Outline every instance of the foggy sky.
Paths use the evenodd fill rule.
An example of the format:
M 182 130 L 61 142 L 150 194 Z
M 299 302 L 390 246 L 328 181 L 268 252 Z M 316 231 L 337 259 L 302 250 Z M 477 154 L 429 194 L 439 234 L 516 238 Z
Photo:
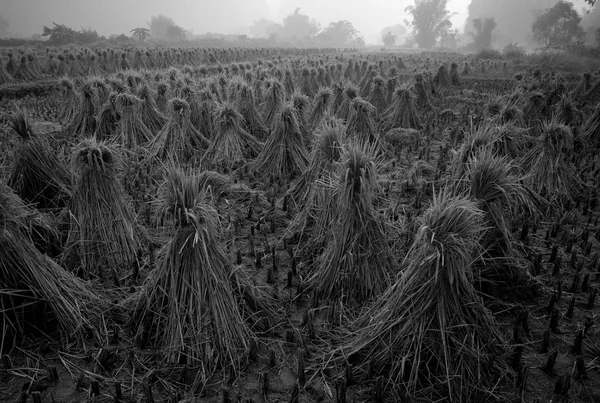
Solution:
M 404 22 L 407 17 L 405 11 L 406 6 L 414 4 L 414 0 L 0 0 L 0 12 L 9 23 L 9 32 L 15 36 L 28 37 L 35 33 L 41 33 L 44 25 L 51 27 L 53 22 L 64 24 L 74 29 L 91 28 L 106 36 L 123 33 L 129 35 L 130 30 L 137 27 L 145 27 L 152 16 L 161 13 L 171 18 L 179 25 L 198 34 L 209 32 L 242 34 L 254 21 L 265 18 L 279 23 L 297 7 L 305 14 L 315 19 L 325 28 L 332 21 L 348 20 L 362 33 L 368 43 L 379 42 L 382 28 Z M 511 41 L 523 43 L 530 34 L 534 10 L 544 9 L 558 0 L 448 0 L 448 9 L 456 14 L 451 18 L 455 28 L 463 31 L 466 22 L 472 18 L 494 16 L 498 24 L 498 36 Z M 577 10 L 582 8 L 585 0 L 576 0 Z

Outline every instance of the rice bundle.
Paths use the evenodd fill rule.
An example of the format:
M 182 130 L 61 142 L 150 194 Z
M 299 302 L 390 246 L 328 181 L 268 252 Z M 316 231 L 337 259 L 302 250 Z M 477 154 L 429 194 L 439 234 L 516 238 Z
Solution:
M 396 77 L 392 77 L 387 80 L 386 85 L 386 105 L 390 106 L 393 100 L 393 94 L 394 94 L 398 84 L 398 78 Z
M 199 123 L 199 131 L 205 135 L 208 139 L 212 140 L 215 131 L 214 116 L 215 111 L 218 105 L 215 100 L 213 95 L 208 89 L 204 88 L 205 89 L 200 90 L 198 94 L 199 105 L 198 106 L 198 111 L 200 116 Z
M 120 118 L 117 125 L 115 140 L 127 148 L 135 148 L 147 142 L 154 137 L 152 132 L 146 125 L 141 114 L 141 109 L 143 104 L 142 100 L 134 95 L 124 93 L 116 96 L 115 102 Z
M 504 124 L 511 123 L 521 127 L 524 123 L 524 113 L 516 104 L 504 102 L 499 114 L 500 121 Z
M 290 105 L 286 105 L 278 116 L 273 129 L 262 150 L 253 163 L 253 168 L 263 176 L 271 176 L 276 179 L 290 180 L 300 174 L 307 168 L 308 156 L 305 146 L 305 139 L 301 131 L 296 114 L 295 109 Z
M 416 102 L 416 106 L 421 109 L 425 109 L 427 108 L 432 109 L 433 107 L 431 102 L 430 91 L 423 75 L 417 74 L 415 77 L 414 91 L 417 97 Z
M 583 73 L 579 82 L 576 87 L 572 90 L 570 94 L 573 99 L 577 99 L 579 97 L 583 95 L 587 92 L 592 88 L 591 78 L 591 74 L 587 72 Z
M 61 98 L 60 107 L 58 113 L 58 119 L 62 122 L 68 122 L 73 118 L 80 103 L 79 95 L 75 88 L 75 84 L 70 78 L 64 77 L 60 79 L 58 84 L 60 89 L 60 100 Z
M 314 130 L 319 127 L 325 116 L 330 113 L 333 99 L 333 94 L 330 88 L 326 87 L 321 87 L 315 97 L 314 104 L 313 108 L 308 118 L 307 126 L 309 130 Z
M 287 95 L 290 96 L 295 92 L 294 79 L 293 81 L 292 71 L 288 69 L 287 69 L 284 74 L 284 81 L 283 83 L 285 88 L 287 92 Z
M 357 306 L 381 293 L 388 287 L 393 265 L 392 253 L 387 242 L 387 237 L 378 212 L 373 206 L 378 192 L 377 165 L 374 159 L 374 147 L 366 145 L 351 145 L 348 151 L 343 155 L 335 191 L 336 218 L 330 226 L 330 242 L 318 261 L 315 271 L 308 280 L 319 296 L 327 301 L 338 299 L 350 305 Z
M 118 94 L 115 92 L 111 92 L 106 102 L 102 106 L 96 117 L 96 129 L 93 136 L 97 139 L 101 141 L 113 138 L 120 118 L 120 114 L 117 109 L 116 102 Z
M 453 155 L 450 170 L 454 178 L 460 178 L 464 175 L 468 161 L 483 149 L 494 149 L 498 140 L 498 132 L 493 124 L 489 121 L 486 121 L 470 132 L 467 135 L 462 145 L 457 151 L 453 151 Z
M 0 182 L 0 310 L 4 319 L 0 325 L 2 336 L 0 347 L 7 347 L 13 332 L 13 337 L 31 335 L 32 330 L 48 331 L 51 324 L 56 323 L 61 333 L 67 337 L 74 337 L 81 341 L 86 333 L 90 332 L 99 338 L 97 330 L 107 303 L 83 282 L 64 270 L 48 257 L 36 249 L 30 237 L 33 220 L 37 220 L 36 213 L 6 186 Z M 5 355 L 6 350 L 0 352 Z
M 353 334 L 349 335 L 342 354 L 355 357 L 361 369 L 371 368 L 369 372 L 374 376 L 383 375 L 395 392 L 411 401 L 450 401 L 463 402 L 488 401 L 489 386 L 497 384 L 506 370 L 498 358 L 502 341 L 491 314 L 483 305 L 471 283 L 473 276 L 470 268 L 483 229 L 482 214 L 475 204 L 465 198 L 453 196 L 446 192 L 435 196 L 432 204 L 423 217 L 414 242 L 405 260 L 406 267 L 395 283 L 352 325 Z
M 61 261 L 63 266 L 71 270 L 80 266 L 87 275 L 94 273 L 103 278 L 105 268 L 110 269 L 114 277 L 124 267 L 128 268 L 136 259 L 144 237 L 142 230 L 135 222 L 135 216 L 126 198 L 118 176 L 120 162 L 116 150 L 103 142 L 99 142 L 94 139 L 85 139 L 75 147 L 72 157 L 72 165 L 78 176 L 69 206 L 69 230 L 65 250 Z
M 24 200 L 29 203 L 34 204 L 39 208 L 61 208 L 65 206 L 66 200 L 70 195 L 71 181 L 71 176 L 67 168 L 63 166 L 46 141 L 32 128 L 24 111 L 19 110 L 11 116 L 11 128 L 20 138 L 20 144 L 15 150 L 14 164 L 8 180 L 8 185 Z
M 31 70 L 27 62 L 27 56 L 21 56 L 20 63 L 14 74 L 12 74 L 13 78 L 17 80 L 29 81 L 37 79 L 37 75 Z
M 344 120 L 348 119 L 350 113 L 350 109 L 352 100 L 359 96 L 359 89 L 353 84 L 349 82 L 343 88 L 343 98 L 338 110 L 336 112 L 336 116 Z
M 446 65 L 442 64 L 439 68 L 437 73 L 434 78 L 434 82 L 437 86 L 446 87 L 451 86 L 451 79 L 448 72 Z
M 407 87 L 402 87 L 395 90 L 393 103 L 387 112 L 381 124 L 382 126 L 382 132 L 386 132 L 394 128 L 406 128 L 419 129 L 422 124 L 420 118 L 417 113 L 415 103 L 415 97 Z
M 140 98 L 142 102 L 139 113 L 140 115 L 140 120 L 146 125 L 153 137 L 157 133 L 163 128 L 167 121 L 167 117 L 160 111 L 155 99 L 155 95 L 149 85 L 145 81 L 137 87 L 136 95 Z
M 465 62 L 463 66 L 463 68 L 461 72 L 462 75 L 470 75 L 471 73 L 471 71 L 468 62 Z
M 100 107 L 99 95 L 97 90 L 90 81 L 86 81 L 81 88 L 81 95 L 79 105 L 67 127 L 66 132 L 73 136 L 86 136 L 91 135 L 95 132 L 96 126 L 96 115 Z
M 307 96 L 313 98 L 316 90 L 311 79 L 310 71 L 307 67 L 303 67 L 301 71 L 299 82 L 299 88 L 302 93 Z
M 2 85 L 10 83 L 14 81 L 13 77 L 8 72 L 4 64 L 0 60 L 0 85 Z
M 160 82 L 157 86 L 156 100 L 156 104 L 158 108 L 159 111 L 163 113 L 167 112 L 168 101 L 169 101 L 167 94 L 169 88 L 167 84 L 163 82 Z
M 524 170 L 529 173 L 527 177 L 527 183 L 536 193 L 550 201 L 556 201 L 560 202 L 565 198 L 574 197 L 582 188 L 583 184 L 575 172 L 574 168 L 567 159 L 574 146 L 574 137 L 570 128 L 553 120 L 542 123 L 541 134 L 537 137 L 529 138 L 535 144 L 524 157 L 521 162 Z
M 190 109 L 189 105 L 185 100 L 178 98 L 171 99 L 168 104 L 169 114 L 169 120 L 156 136 L 148 143 L 149 153 L 151 158 L 155 158 L 160 160 L 171 159 L 176 162 L 185 162 L 189 160 L 193 157 L 198 156 L 201 150 L 206 150 L 211 144 L 209 140 L 193 126 L 190 120 Z
M 449 76 L 450 84 L 454 86 L 459 86 L 461 85 L 461 81 L 460 76 L 458 70 L 458 65 L 456 62 L 452 62 L 451 65 Z
M 338 114 L 344 99 L 344 88 L 342 84 L 340 83 L 335 83 L 333 86 L 333 102 L 331 110 L 332 113 L 337 116 Z
M 583 113 L 575 105 L 572 98 L 570 94 L 565 93 L 561 97 L 560 101 L 554 106 L 554 114 L 557 120 L 562 123 L 568 126 L 575 127 L 581 125 L 583 118 Z
M 311 106 L 310 104 L 310 100 L 306 95 L 297 92 L 291 95 L 291 103 L 295 111 L 301 133 L 308 143 L 311 139 L 312 135 L 309 130 L 307 122 Z
M 205 375 L 218 370 L 226 370 L 232 367 L 238 369 L 241 363 L 241 358 L 247 350 L 254 336 L 243 318 L 235 298 L 231 278 L 234 274 L 226 253 L 219 243 L 220 225 L 218 211 L 207 201 L 204 189 L 199 189 L 198 180 L 194 175 L 184 173 L 173 168 L 169 168 L 156 203 L 158 215 L 175 219 L 176 233 L 164 249 L 160 260 L 137 296 L 131 322 L 137 330 L 137 336 L 144 344 L 149 343 L 161 351 L 162 356 L 168 363 L 196 366 L 201 363 Z
M 352 100 L 350 112 L 348 120 L 347 129 L 348 137 L 360 143 L 374 143 L 378 141 L 378 133 L 375 128 L 374 117 L 376 109 L 372 104 L 359 97 Z
M 243 129 L 244 120 L 242 116 L 236 109 L 232 103 L 225 103 L 218 106 L 215 110 L 213 118 L 214 124 L 214 135 L 210 146 L 204 156 L 204 160 L 212 167 L 218 167 L 227 170 L 237 167 L 242 163 L 254 157 L 259 153 L 261 145 L 256 138 Z
M 386 109 L 389 104 L 387 102 L 385 92 L 385 83 L 383 77 L 379 76 L 374 77 L 372 81 L 369 93 L 366 99 L 369 102 L 374 106 L 379 113 L 381 113 Z
M 273 79 L 266 83 L 267 85 L 264 102 L 260 105 L 259 109 L 265 123 L 268 128 L 272 129 L 277 121 L 277 118 L 283 109 L 285 101 L 285 89 L 281 83 L 277 79 Z
M 11 52 L 10 50 L 7 55 L 8 56 L 8 60 L 6 65 L 6 69 L 8 73 L 12 76 L 13 76 L 17 69 L 17 66 L 14 59 L 12 50 Z

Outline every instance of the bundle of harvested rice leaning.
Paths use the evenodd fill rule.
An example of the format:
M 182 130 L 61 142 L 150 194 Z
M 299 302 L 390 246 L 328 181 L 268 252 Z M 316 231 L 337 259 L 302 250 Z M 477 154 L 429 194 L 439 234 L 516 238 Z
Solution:
M 136 94 L 142 101 L 140 112 L 140 120 L 146 125 L 153 137 L 157 133 L 163 128 L 167 121 L 167 117 L 160 111 L 155 99 L 155 95 L 149 85 L 145 82 L 144 82 L 138 86 Z
M 315 97 L 313 108 L 309 115 L 307 123 L 308 129 L 313 131 L 317 129 L 321 123 L 325 115 L 330 113 L 333 99 L 333 93 L 330 88 L 326 87 L 321 87 Z
M 560 100 L 554 107 L 554 114 L 558 121 L 568 126 L 575 127 L 581 125 L 583 118 L 583 112 L 576 107 L 571 95 L 567 94 L 563 94 Z M 600 116 L 598 116 L 598 124 L 600 124 Z
M 266 126 L 271 129 L 274 127 L 278 116 L 284 108 L 286 93 L 285 87 L 277 79 L 272 79 L 266 83 L 266 92 L 264 96 L 265 99 L 260 106 L 259 109 Z
M 177 231 L 161 253 L 160 259 L 137 296 L 131 323 L 137 329 L 137 337 L 143 345 L 148 343 L 159 349 L 164 360 L 171 363 L 197 366 L 201 364 L 206 374 L 232 367 L 239 368 L 241 358 L 248 348 L 254 336 L 243 318 L 235 298 L 230 278 L 233 274 L 228 258 L 219 241 L 220 225 L 218 213 L 206 198 L 205 190 L 198 187 L 198 179 L 192 174 L 187 174 L 174 168 L 169 168 L 156 203 L 158 215 L 174 219 Z
M 461 72 L 462 75 L 470 75 L 471 73 L 471 71 L 468 62 L 464 62 L 463 68 Z
M 312 140 L 312 134 L 309 130 L 307 124 L 308 116 L 311 107 L 310 103 L 310 99 L 305 95 L 296 91 L 291 98 L 291 103 L 296 112 L 296 116 L 300 129 L 307 144 Z
M 374 204 L 379 191 L 377 165 L 375 161 L 375 146 L 369 145 L 351 144 L 342 157 L 338 174 L 338 182 L 334 183 L 335 205 L 337 209 L 335 220 L 330 224 L 330 240 L 323 254 L 318 258 L 309 282 L 319 297 L 326 301 L 339 300 L 351 306 L 358 306 L 381 293 L 387 289 L 394 264 L 392 252 L 387 242 L 386 231 Z
M 383 112 L 388 106 L 388 105 L 385 93 L 385 82 L 383 78 L 378 75 L 372 81 L 369 93 L 366 99 L 374 106 L 379 113 L 383 113 Z
M 258 140 L 265 140 L 269 134 L 269 130 L 262 117 L 258 111 L 255 97 L 252 88 L 244 82 L 240 87 L 240 89 L 237 95 L 236 104 L 240 113 L 244 119 L 243 124 L 244 129 Z
M 518 286 L 524 286 L 528 280 L 526 269 L 513 252 L 511 244 L 512 238 L 510 217 L 524 221 L 530 220 L 537 210 L 536 203 L 541 200 L 524 186 L 524 178 L 517 174 L 517 168 L 507 161 L 507 157 L 496 157 L 490 149 L 480 151 L 469 160 L 465 176 L 460 182 L 466 187 L 471 198 L 477 205 L 484 215 L 485 228 L 480 241 L 482 249 L 481 259 L 475 263 L 477 269 L 475 279 L 479 289 L 487 293 L 496 293 L 500 290 L 516 290 Z
M 31 227 L 40 224 L 32 222 L 39 216 L 4 184 L 0 182 L 0 221 L 2 228 L 0 233 L 0 308 L 3 318 L 0 328 L 2 336 L 0 343 L 0 354 L 9 353 L 11 338 L 17 339 L 39 331 L 44 332 L 52 331 L 55 324 L 64 336 L 81 340 L 89 333 L 99 338 L 99 325 L 107 303 L 86 284 L 66 271 L 36 249 L 30 237 Z
M 403 128 L 420 129 L 422 124 L 419 116 L 417 113 L 415 102 L 415 97 L 408 87 L 401 87 L 396 89 L 392 105 L 390 107 L 386 113 L 384 119 L 381 124 L 381 131 L 386 132 L 395 128 Z
M 213 115 L 214 133 L 212 141 L 203 158 L 206 165 L 212 169 L 217 168 L 223 170 L 229 170 L 237 168 L 243 163 L 257 156 L 261 148 L 261 143 L 253 136 L 243 129 L 244 119 L 232 103 L 225 103 L 217 106 Z
M 116 131 L 120 116 L 120 115 L 117 109 L 116 101 L 118 93 L 112 91 L 100 109 L 96 117 L 96 129 L 94 135 L 96 139 L 101 141 L 105 140 L 112 139 Z
M 463 143 L 458 150 L 452 150 L 453 155 L 450 167 L 450 171 L 454 178 L 459 178 L 463 176 L 466 170 L 467 164 L 470 158 L 477 154 L 482 149 L 494 149 L 498 140 L 498 131 L 495 125 L 489 121 L 486 121 L 479 126 L 468 132 L 466 137 Z
M 20 144 L 15 148 L 14 163 L 7 184 L 24 200 L 35 205 L 39 208 L 63 208 L 71 194 L 72 179 L 70 173 L 57 157 L 46 140 L 31 127 L 26 113 L 22 110 L 18 110 L 11 115 L 11 128 L 20 138 Z
M 153 134 L 142 119 L 141 111 L 143 106 L 143 101 L 134 95 L 127 93 L 117 95 L 115 102 L 120 118 L 117 125 L 115 140 L 124 147 L 133 149 L 144 144 L 154 137 Z
M 5 63 L 0 63 L 0 85 L 2 85 L 10 83 L 14 81 L 14 78 L 8 72 L 4 64 Z
M 336 111 L 336 116 L 344 120 L 347 120 L 350 113 L 351 104 L 352 100 L 356 98 L 359 94 L 359 89 L 355 85 L 349 82 L 343 87 L 343 97 L 341 103 Z
M 343 348 L 343 355 L 357 363 L 357 371 L 366 377 L 381 375 L 389 381 L 385 384 L 397 400 L 474 402 L 491 400 L 490 392 L 502 379 L 507 370 L 499 358 L 502 341 L 491 314 L 482 304 L 472 284 L 471 262 L 476 255 L 478 242 L 483 230 L 482 213 L 472 201 L 445 192 L 435 196 L 432 204 L 423 217 L 414 242 L 405 260 L 406 267 L 393 284 L 353 325 Z
M 21 57 L 19 65 L 12 77 L 17 80 L 29 81 L 37 79 L 37 75 L 31 70 L 27 62 L 27 57 L 23 55 Z
M 417 97 L 416 102 L 416 106 L 422 109 L 431 109 L 433 108 L 430 95 L 431 92 L 427 85 L 426 80 L 421 74 L 417 74 L 415 77 L 414 91 Z
M 460 76 L 458 70 L 458 65 L 456 62 L 452 62 L 449 74 L 450 84 L 454 86 L 459 86 L 461 85 L 461 81 Z
M 86 81 L 81 88 L 81 93 L 80 102 L 71 120 L 64 131 L 70 136 L 78 136 L 85 137 L 94 134 L 96 127 L 96 115 L 101 106 L 97 89 L 94 87 L 92 82 Z
M 275 179 L 290 180 L 302 173 L 307 168 L 308 156 L 305 141 L 300 129 L 295 110 L 291 105 L 286 105 L 278 116 L 273 129 L 263 148 L 253 163 L 253 168 L 263 177 L 271 176 Z
M 374 116 L 377 111 L 373 105 L 360 97 L 356 97 L 351 103 L 347 126 L 347 130 L 348 138 L 357 143 L 377 143 L 379 136 L 375 128 Z
M 184 100 L 179 98 L 175 98 L 169 101 L 169 120 L 160 131 L 148 144 L 150 159 L 156 159 L 163 160 L 170 159 L 180 162 L 186 162 L 195 157 L 201 157 L 202 151 L 207 149 L 211 144 L 209 140 L 192 125 L 190 118 L 190 111 L 189 104 Z
M 583 143 L 596 149 L 600 146 L 600 102 L 595 108 L 593 112 L 586 122 L 582 129 L 581 137 L 580 138 Z
M 74 81 L 69 78 L 65 77 L 60 79 L 58 84 L 60 89 L 60 98 L 58 116 L 59 121 L 63 123 L 70 121 L 73 117 L 80 104 L 79 95 L 76 90 Z
M 442 64 L 439 68 L 437 73 L 434 77 L 434 83 L 438 86 L 443 87 L 447 87 L 452 85 L 451 83 L 451 79 L 448 72 L 446 65 Z
M 521 161 L 524 172 L 528 172 L 527 183 L 535 192 L 549 201 L 560 204 L 566 200 L 574 197 L 583 190 L 583 184 L 569 158 L 574 145 L 574 135 L 569 127 L 552 120 L 542 124 L 540 137 L 530 137 L 534 144 Z
M 142 228 L 136 224 L 136 218 L 119 180 L 120 161 L 116 150 L 104 142 L 99 142 L 94 139 L 85 139 L 75 147 L 72 156 L 72 164 L 77 176 L 72 198 L 69 204 L 69 230 L 61 265 L 70 270 L 81 268 L 82 274 L 89 276 L 94 274 L 103 279 L 106 269 L 111 270 L 114 280 L 123 267 L 129 268 L 136 259 L 138 250 L 142 247 L 142 242 L 145 238 Z
M 164 82 L 160 82 L 157 86 L 156 99 L 156 103 L 159 110 L 163 113 L 168 112 L 168 100 L 169 102 L 168 94 L 169 86 Z

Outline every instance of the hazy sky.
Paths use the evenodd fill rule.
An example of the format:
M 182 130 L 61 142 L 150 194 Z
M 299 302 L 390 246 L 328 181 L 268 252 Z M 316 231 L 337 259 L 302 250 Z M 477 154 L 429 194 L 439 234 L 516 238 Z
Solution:
M 196 33 L 213 32 L 228 33 L 239 32 L 239 28 L 250 26 L 252 22 L 262 17 L 280 22 L 298 6 L 303 13 L 317 20 L 323 27 L 333 21 L 348 20 L 363 34 L 368 42 L 373 42 L 379 39 L 379 34 L 384 27 L 403 22 L 406 18 L 405 11 L 406 6 L 414 4 L 413 0 L 200 0 L 0 0 L 0 12 L 10 23 L 9 32 L 19 36 L 29 36 L 36 32 L 40 33 L 44 25 L 51 26 L 52 22 L 62 23 L 76 29 L 91 27 L 103 35 L 127 33 L 133 28 L 145 26 L 152 15 L 163 13 L 186 29 L 191 29 Z M 452 19 L 455 27 L 462 29 L 466 20 L 468 6 L 471 0 L 448 0 L 449 9 L 456 14 Z M 577 0 L 576 3 L 582 4 L 583 0 Z

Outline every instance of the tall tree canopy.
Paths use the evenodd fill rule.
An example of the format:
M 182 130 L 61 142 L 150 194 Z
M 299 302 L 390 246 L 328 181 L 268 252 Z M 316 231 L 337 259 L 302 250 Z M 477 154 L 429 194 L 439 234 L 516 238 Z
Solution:
M 359 31 L 355 29 L 352 23 L 346 20 L 339 21 L 330 23 L 323 31 L 318 34 L 317 38 L 321 45 L 333 47 L 360 47 L 365 45 L 364 40 Z
M 166 39 L 172 41 L 177 41 L 185 39 L 186 34 L 184 29 L 178 25 L 170 18 L 162 14 L 157 15 L 159 16 L 152 16 L 151 20 L 148 24 L 150 29 L 150 33 L 153 38 L 162 39 Z
M 452 15 L 447 8 L 447 0 L 415 0 L 415 4 L 407 7 L 406 10 L 412 17 L 412 22 L 410 22 L 414 39 L 420 48 L 429 48 L 435 46 L 437 40 L 441 38 L 452 26 L 450 19 Z
M 486 48 L 490 48 L 492 44 L 492 34 L 494 29 L 496 28 L 497 24 L 494 18 L 476 18 L 472 20 L 475 29 L 475 33 L 470 33 L 473 38 L 473 42 L 470 46 L 476 51 L 480 51 Z
M 556 5 L 546 10 L 546 12 L 538 17 L 535 21 L 532 27 L 534 38 L 537 42 L 543 44 L 545 49 L 563 49 L 571 45 L 575 40 L 582 39 L 585 33 L 580 24 L 581 18 L 575 9 L 573 3 L 564 0 L 560 0 Z

